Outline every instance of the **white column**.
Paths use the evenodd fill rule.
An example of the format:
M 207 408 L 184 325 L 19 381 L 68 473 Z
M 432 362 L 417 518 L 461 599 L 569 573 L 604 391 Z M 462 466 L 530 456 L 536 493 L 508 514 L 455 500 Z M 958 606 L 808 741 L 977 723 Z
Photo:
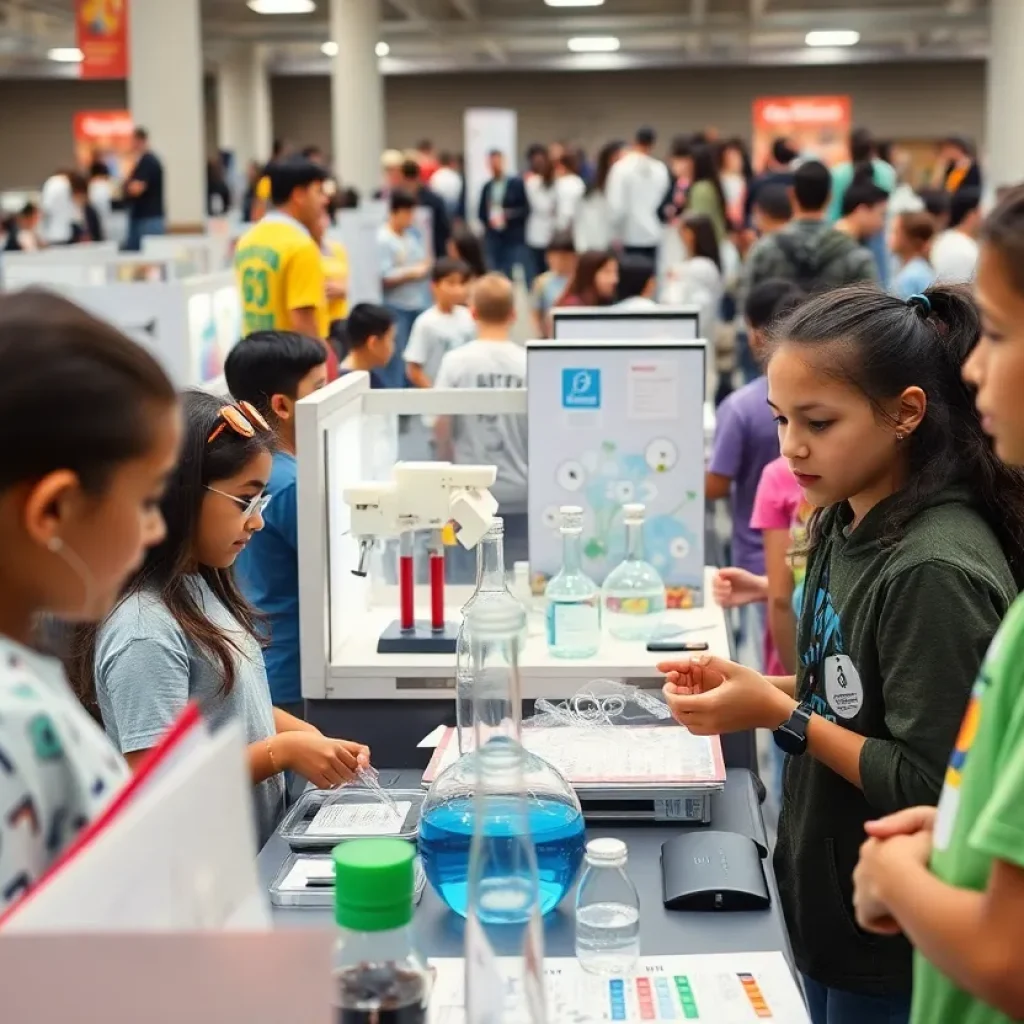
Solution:
M 199 0 L 132 0 L 129 23 L 130 45 L 130 64 L 128 86 L 129 106 L 135 123 L 148 129 L 151 148 L 163 163 L 166 212 L 169 229 L 202 230 L 206 213 L 204 105 L 203 100 L 203 62 Z
M 375 50 L 379 37 L 380 0 L 330 0 L 330 36 L 339 48 L 332 62 L 332 146 L 334 167 L 344 185 L 356 188 L 363 197 L 369 197 L 380 184 L 379 160 L 384 147 L 384 106 L 383 83 Z
M 985 169 L 986 192 L 993 194 L 996 188 L 1021 182 L 1024 178 L 1024 132 L 1019 131 L 1020 111 L 1024 103 L 1024 63 L 1020 46 L 1024 38 L 1024 2 L 1020 0 L 991 0 L 991 34 L 988 70 L 986 142 L 987 159 Z
M 242 176 L 249 161 L 256 160 L 262 163 L 269 158 L 272 145 L 272 121 L 269 79 L 264 48 L 257 45 L 239 47 L 228 54 L 220 63 L 217 70 L 217 127 L 218 147 L 233 152 L 235 169 Z

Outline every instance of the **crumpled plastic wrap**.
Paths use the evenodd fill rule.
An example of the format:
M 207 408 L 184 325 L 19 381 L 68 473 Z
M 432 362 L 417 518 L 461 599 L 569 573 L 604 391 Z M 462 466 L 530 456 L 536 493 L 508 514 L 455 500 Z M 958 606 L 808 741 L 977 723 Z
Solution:
M 573 697 L 558 702 L 542 698 L 536 701 L 534 715 L 524 720 L 523 729 L 566 727 L 603 728 L 665 720 L 672 716 L 665 704 L 649 692 L 613 680 L 599 679 L 583 686 Z

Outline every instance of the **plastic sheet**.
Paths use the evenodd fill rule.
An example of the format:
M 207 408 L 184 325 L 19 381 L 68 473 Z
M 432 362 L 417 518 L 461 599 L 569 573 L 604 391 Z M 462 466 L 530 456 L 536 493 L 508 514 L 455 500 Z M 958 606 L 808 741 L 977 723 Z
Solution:
M 543 698 L 536 700 L 535 714 L 523 722 L 523 729 L 562 727 L 606 728 L 634 724 L 648 724 L 669 719 L 671 715 L 665 703 L 646 691 L 612 680 L 600 679 L 583 686 L 573 697 L 560 701 L 553 701 Z

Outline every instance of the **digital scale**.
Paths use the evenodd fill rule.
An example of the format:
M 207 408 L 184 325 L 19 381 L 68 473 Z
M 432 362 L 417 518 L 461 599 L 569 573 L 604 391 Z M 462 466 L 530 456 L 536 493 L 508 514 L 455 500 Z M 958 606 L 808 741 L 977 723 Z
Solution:
M 640 785 L 589 789 L 576 788 L 585 820 L 597 822 L 614 822 L 618 821 L 692 824 L 707 825 L 711 824 L 711 798 L 713 791 L 700 791 L 688 790 L 682 794 L 678 788 L 645 788 Z

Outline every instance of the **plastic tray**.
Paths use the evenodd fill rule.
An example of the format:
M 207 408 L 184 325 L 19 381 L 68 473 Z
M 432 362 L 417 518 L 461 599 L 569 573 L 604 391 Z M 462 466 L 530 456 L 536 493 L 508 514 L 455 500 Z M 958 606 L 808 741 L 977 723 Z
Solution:
M 350 786 L 337 790 L 307 790 L 289 811 L 278 828 L 279 835 L 294 850 L 327 850 L 341 842 L 357 838 L 393 837 L 413 841 L 418 837 L 420 813 L 425 794 L 422 790 L 386 790 L 398 805 L 409 805 L 400 823 L 392 815 L 378 815 L 378 828 L 349 824 L 327 832 L 310 833 L 315 818 L 324 808 L 335 807 L 356 812 L 363 808 L 368 815 L 385 807 L 371 790 L 358 786 Z
M 334 906 L 335 894 L 333 883 L 313 886 L 304 883 L 303 876 L 309 873 L 315 873 L 333 879 L 333 858 L 328 854 L 316 854 L 301 853 L 289 855 L 269 889 L 269 897 L 272 905 L 282 907 L 330 908 Z M 425 887 L 426 878 L 418 855 L 415 862 L 415 903 L 419 903 Z

